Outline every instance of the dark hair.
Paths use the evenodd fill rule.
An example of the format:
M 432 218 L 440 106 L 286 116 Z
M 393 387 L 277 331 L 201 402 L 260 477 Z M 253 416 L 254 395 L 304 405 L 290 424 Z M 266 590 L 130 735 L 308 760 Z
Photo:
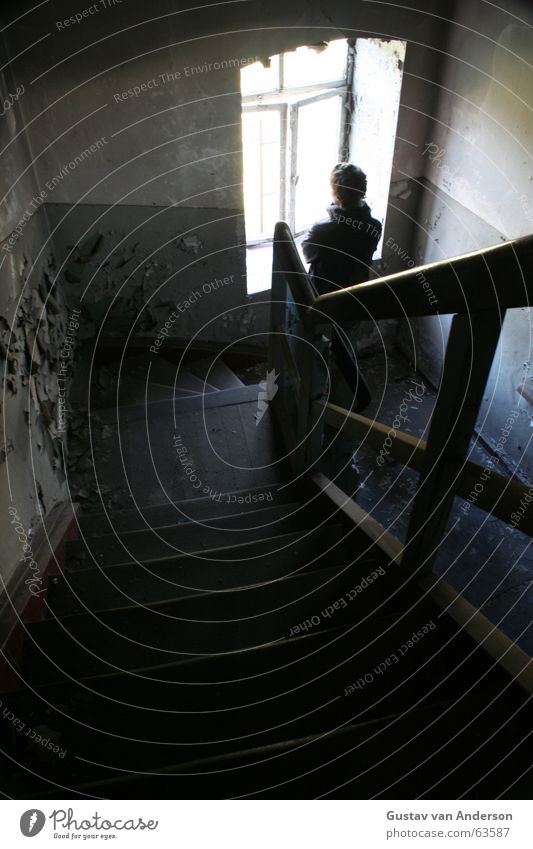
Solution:
M 367 178 L 365 173 L 357 166 L 350 163 L 339 163 L 333 169 L 330 176 L 330 185 L 335 199 L 343 208 L 351 208 L 356 207 L 366 194 L 367 186 Z

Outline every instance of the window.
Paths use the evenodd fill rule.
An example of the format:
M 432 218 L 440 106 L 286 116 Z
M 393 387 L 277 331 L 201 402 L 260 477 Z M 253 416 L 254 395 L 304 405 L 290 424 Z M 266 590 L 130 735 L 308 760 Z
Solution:
M 282 193 L 283 158 L 282 129 L 282 115 L 279 107 L 271 106 L 243 112 L 243 135 L 245 147 L 244 167 L 245 205 L 245 220 L 248 241 L 271 238 L 273 234 L 273 223 L 284 216 L 284 207 Z
M 261 291 L 270 287 L 273 230 L 277 220 L 286 219 L 299 244 L 310 225 L 325 216 L 329 198 L 329 175 L 336 162 L 350 160 L 360 165 L 368 175 L 368 198 L 374 216 L 383 222 L 386 214 L 406 43 L 376 39 L 358 39 L 354 42 L 340 39 L 273 56 L 264 64 L 258 62 L 241 70 L 244 201 L 247 248 L 248 292 Z
M 344 39 L 315 47 L 302 47 L 293 52 L 272 57 L 268 68 L 258 62 L 241 70 L 241 85 L 243 96 L 243 146 L 245 219 L 248 245 L 272 239 L 274 226 L 279 218 L 287 220 L 294 233 L 301 233 L 318 217 L 324 214 L 324 200 L 315 190 L 321 180 L 327 181 L 329 173 L 341 155 L 340 145 L 346 141 L 342 135 L 342 115 L 346 93 L 348 46 Z

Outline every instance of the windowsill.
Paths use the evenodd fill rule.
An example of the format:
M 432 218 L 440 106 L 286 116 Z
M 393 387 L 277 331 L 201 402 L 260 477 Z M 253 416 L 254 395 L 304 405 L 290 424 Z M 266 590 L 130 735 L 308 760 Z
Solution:
M 271 289 L 271 279 L 273 255 L 273 240 L 269 240 L 261 243 L 251 243 L 247 244 L 246 256 L 247 288 L 248 295 L 260 293 Z M 307 264 L 303 255 L 301 244 L 304 240 L 305 232 L 295 238 L 295 243 L 305 268 L 307 269 Z
M 251 250 L 259 248 L 273 244 L 274 236 L 264 238 L 255 240 L 249 240 L 246 244 L 247 250 Z M 294 240 L 298 244 L 308 232 L 312 225 L 311 223 L 310 225 L 299 231 L 293 236 Z
M 273 239 L 257 243 L 248 243 L 246 252 L 247 294 L 254 295 L 266 292 L 271 289 L 271 279 L 273 252 Z M 295 238 L 295 243 L 305 269 L 307 270 L 307 264 L 301 247 L 306 231 Z M 382 261 L 382 255 L 373 258 L 373 265 Z M 368 282 L 376 281 L 380 278 L 371 276 Z
M 270 245 L 273 243 L 273 237 L 266 237 L 268 238 L 247 241 L 246 246 L 247 250 L 251 250 L 262 247 Z

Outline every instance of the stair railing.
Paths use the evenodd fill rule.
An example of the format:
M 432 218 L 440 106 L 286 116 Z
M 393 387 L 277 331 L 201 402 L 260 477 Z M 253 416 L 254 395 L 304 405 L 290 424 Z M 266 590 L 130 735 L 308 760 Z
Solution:
M 288 454 L 296 474 L 313 473 L 315 482 L 339 500 L 338 487 L 350 498 L 353 494 L 335 475 L 326 478 L 321 469 L 325 429 L 339 434 L 352 445 L 361 440 L 379 450 L 390 427 L 357 413 L 351 404 L 340 404 L 332 397 L 326 374 L 329 339 L 336 321 L 349 322 L 447 314 L 453 315 L 446 351 L 441 382 L 430 424 L 427 442 L 397 430 L 389 450 L 393 458 L 419 472 L 419 480 L 404 545 L 355 505 L 349 505 L 359 524 L 367 526 L 382 548 L 408 568 L 430 571 L 446 528 L 454 496 L 466 497 L 481 479 L 476 506 L 509 523 L 533 494 L 518 479 L 493 472 L 487 478 L 482 467 L 468 459 L 469 448 L 507 308 L 529 307 L 533 296 L 533 235 L 465 255 L 430 264 L 337 291 L 318 296 L 300 260 L 288 225 L 280 221 L 275 229 L 272 283 L 270 367 L 279 375 L 279 390 L 272 405 L 284 436 Z M 533 535 L 533 509 L 522 511 L 520 531 Z M 427 282 L 435 297 L 429 300 L 420 280 Z M 357 376 L 356 356 L 351 363 Z

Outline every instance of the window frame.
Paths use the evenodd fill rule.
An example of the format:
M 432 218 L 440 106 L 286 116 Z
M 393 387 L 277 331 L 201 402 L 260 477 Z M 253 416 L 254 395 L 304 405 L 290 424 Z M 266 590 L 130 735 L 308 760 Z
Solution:
M 280 125 L 280 219 L 287 220 L 294 233 L 296 198 L 297 166 L 298 112 L 300 106 L 335 96 L 341 96 L 341 126 L 339 130 L 339 141 L 338 158 L 340 162 L 344 158 L 345 151 L 349 149 L 351 122 L 349 118 L 353 110 L 353 89 L 352 80 L 355 49 L 353 40 L 349 39 L 346 45 L 346 56 L 343 77 L 335 80 L 326 81 L 308 86 L 284 86 L 284 54 L 279 54 L 279 63 L 278 88 L 265 92 L 242 96 L 242 112 L 251 112 L 274 108 L 281 110 Z M 258 239 L 246 240 L 247 247 L 272 243 L 273 236 Z
M 328 89 L 311 97 L 299 100 L 290 106 L 291 110 L 291 168 L 286 210 L 289 226 L 295 237 L 306 231 L 307 227 L 298 231 L 296 229 L 296 190 L 298 179 L 297 171 L 298 167 L 298 146 L 299 112 L 302 106 L 306 106 L 318 102 L 336 97 L 341 97 L 340 109 L 341 119 L 341 127 L 339 127 L 339 135 L 337 153 L 337 160 L 340 159 L 344 146 L 344 135 L 345 125 L 343 128 L 344 98 L 338 89 L 332 90 Z M 294 120 L 294 129 L 292 125 Z
M 280 117 L 280 192 L 279 215 L 283 218 L 285 207 L 284 203 L 285 187 L 286 135 L 284 128 L 286 120 L 286 109 L 284 109 L 284 104 L 264 104 L 260 106 L 249 106 L 243 104 L 242 113 L 248 113 L 270 111 L 275 111 L 279 113 Z M 251 245 L 260 244 L 272 241 L 272 237 L 264 237 L 246 242 Z M 261 183 L 263 182 L 261 176 Z

